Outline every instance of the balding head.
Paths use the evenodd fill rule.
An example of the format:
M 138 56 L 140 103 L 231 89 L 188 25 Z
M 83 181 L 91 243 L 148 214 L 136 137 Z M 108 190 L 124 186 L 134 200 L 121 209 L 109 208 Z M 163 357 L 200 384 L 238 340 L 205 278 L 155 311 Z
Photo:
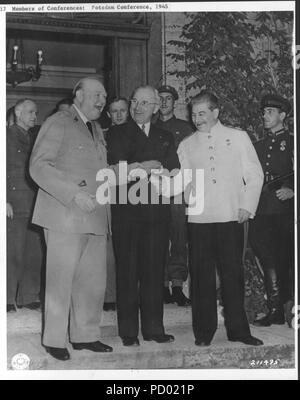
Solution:
M 106 98 L 107 94 L 103 85 L 99 79 L 91 77 L 87 77 L 81 79 L 75 86 L 73 90 L 74 100 L 74 104 L 81 110 L 88 120 L 97 120 L 100 116 L 106 102 Z
M 31 100 L 26 98 L 26 99 L 19 100 L 16 104 L 14 108 L 16 119 L 16 124 L 23 128 L 23 129 L 27 131 L 31 128 L 34 127 L 37 121 L 37 107 L 35 103 Z
M 151 121 L 152 115 L 158 111 L 159 107 L 160 100 L 158 92 L 156 89 L 150 86 L 146 85 L 147 86 L 141 86 L 136 89 L 133 94 L 131 101 L 130 112 L 132 117 L 135 122 L 139 124 L 143 124 Z

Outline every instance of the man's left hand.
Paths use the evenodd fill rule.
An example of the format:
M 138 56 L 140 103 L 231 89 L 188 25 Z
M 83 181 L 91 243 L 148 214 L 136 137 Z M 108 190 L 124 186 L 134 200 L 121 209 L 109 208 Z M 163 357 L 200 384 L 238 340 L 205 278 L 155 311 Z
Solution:
M 238 223 L 242 223 L 246 222 L 250 218 L 251 214 L 250 212 L 244 209 L 240 208 L 238 211 Z
M 294 191 L 292 189 L 284 187 L 282 187 L 282 188 L 276 191 L 276 195 L 279 200 L 284 201 L 290 199 L 294 197 Z

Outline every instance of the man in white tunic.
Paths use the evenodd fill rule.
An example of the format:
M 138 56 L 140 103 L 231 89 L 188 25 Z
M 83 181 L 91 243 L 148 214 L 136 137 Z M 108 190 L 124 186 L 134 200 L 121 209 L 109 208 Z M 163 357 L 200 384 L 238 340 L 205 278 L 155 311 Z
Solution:
M 255 150 L 246 132 L 223 126 L 218 118 L 219 114 L 218 98 L 207 91 L 203 91 L 191 101 L 192 119 L 197 131 L 180 143 L 178 150 L 182 173 L 191 170 L 190 181 L 191 195 L 200 191 L 198 186 L 201 182 L 195 179 L 196 171 L 204 170 L 204 207 L 198 207 L 199 211 L 195 212 L 189 199 L 188 220 L 192 289 L 191 293 L 193 328 L 197 346 L 209 346 L 217 328 L 217 307 L 215 266 L 217 261 L 220 268 L 225 321 L 228 339 L 232 341 L 239 341 L 249 345 L 260 345 L 264 343 L 251 335 L 244 307 L 244 282 L 242 261 L 241 230 L 241 224 L 254 217 L 263 183 L 263 173 Z M 164 195 L 168 195 L 167 191 L 163 184 L 162 190 Z

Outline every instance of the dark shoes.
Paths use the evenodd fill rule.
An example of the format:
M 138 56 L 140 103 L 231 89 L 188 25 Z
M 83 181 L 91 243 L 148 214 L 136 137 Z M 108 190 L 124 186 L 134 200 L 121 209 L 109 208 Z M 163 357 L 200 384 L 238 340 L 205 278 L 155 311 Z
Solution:
M 124 346 L 136 346 L 136 347 L 140 345 L 139 340 L 137 337 L 123 337 L 122 340 Z
M 15 305 L 11 304 L 8 304 L 7 306 L 7 310 L 8 314 L 10 312 L 16 312 L 17 311 Z
M 53 357 L 58 360 L 62 361 L 66 361 L 70 359 L 70 355 L 67 349 L 66 348 L 62 348 L 50 347 L 47 346 L 45 347 L 47 352 L 48 353 Z
M 253 322 L 253 325 L 257 326 L 266 327 L 273 325 L 271 324 L 276 324 L 281 325 L 285 324 L 285 319 L 283 310 L 273 309 L 265 316 L 261 318 L 257 319 Z
M 189 306 L 191 305 L 191 301 L 185 296 L 183 292 L 182 287 L 173 287 L 172 290 L 172 297 L 173 303 L 177 303 L 178 306 Z
M 101 341 L 94 341 L 96 342 L 80 343 L 72 343 L 73 349 L 78 350 L 82 350 L 84 349 L 89 350 L 95 352 L 111 352 L 113 351 L 112 347 L 109 346 L 100 342 Z
M 144 340 L 147 341 L 154 341 L 158 343 L 166 343 L 173 342 L 175 339 L 173 335 L 163 334 L 162 335 L 158 335 L 144 336 Z
M 171 294 L 170 291 L 169 287 L 164 287 L 164 304 L 168 304 L 173 303 L 173 299 Z
M 250 335 L 248 336 L 237 338 L 228 338 L 229 341 L 237 342 L 241 342 L 248 345 L 257 346 L 263 345 L 263 341 L 257 338 Z
M 106 311 L 115 311 L 116 309 L 116 303 L 114 302 L 107 302 L 103 304 L 103 310 Z
M 200 339 L 196 339 L 195 341 L 195 345 L 197 346 L 204 347 L 210 346 L 211 342 L 207 340 Z

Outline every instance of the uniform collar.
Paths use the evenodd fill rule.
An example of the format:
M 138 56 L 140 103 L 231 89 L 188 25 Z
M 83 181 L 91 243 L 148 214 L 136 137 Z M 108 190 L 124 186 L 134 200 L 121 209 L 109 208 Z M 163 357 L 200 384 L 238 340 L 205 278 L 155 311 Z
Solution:
M 268 136 L 272 137 L 273 138 L 274 138 L 283 133 L 285 133 L 286 130 L 285 127 L 283 127 L 278 130 L 274 132 L 270 131 L 268 131 Z
M 165 121 L 159 118 L 159 121 L 164 124 L 165 123 L 172 122 L 170 121 L 175 121 L 177 119 L 175 115 L 173 113 L 172 117 Z
M 15 126 L 24 136 L 28 137 L 27 136 L 29 133 L 27 129 L 27 131 L 22 127 L 17 124 L 14 124 L 16 125 L 12 125 Z
M 88 123 L 89 121 L 79 108 L 74 104 L 73 105 L 73 106 L 82 120 L 86 125 L 87 121 Z

